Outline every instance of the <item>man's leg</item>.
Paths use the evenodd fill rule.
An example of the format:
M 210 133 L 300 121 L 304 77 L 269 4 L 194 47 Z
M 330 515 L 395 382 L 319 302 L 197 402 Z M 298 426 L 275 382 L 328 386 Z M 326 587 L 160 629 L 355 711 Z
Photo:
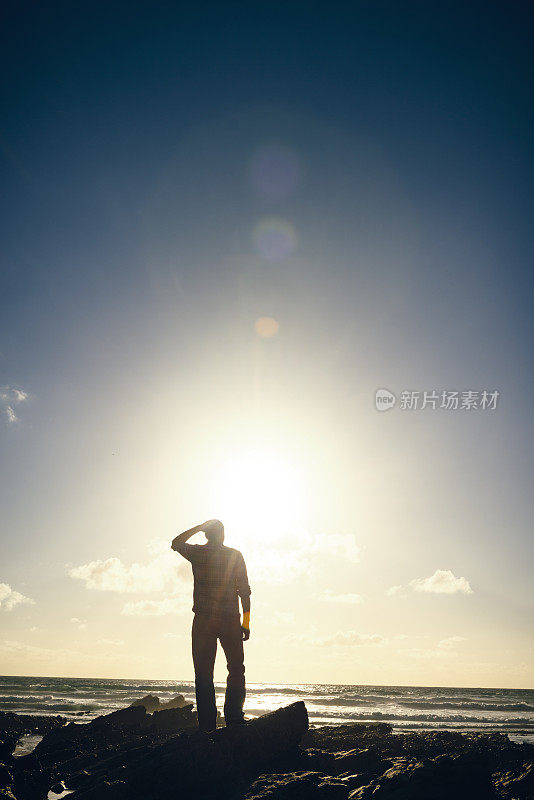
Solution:
M 227 725 L 244 721 L 243 709 L 245 697 L 245 673 L 243 643 L 241 626 L 239 616 L 225 621 L 220 625 L 219 638 L 226 656 L 228 672 L 224 710 L 225 721 Z
M 211 731 L 216 729 L 216 708 L 213 675 L 217 644 L 217 634 L 210 623 L 210 619 L 195 613 L 192 629 L 192 650 L 194 667 L 197 709 L 199 728 L 204 731 Z

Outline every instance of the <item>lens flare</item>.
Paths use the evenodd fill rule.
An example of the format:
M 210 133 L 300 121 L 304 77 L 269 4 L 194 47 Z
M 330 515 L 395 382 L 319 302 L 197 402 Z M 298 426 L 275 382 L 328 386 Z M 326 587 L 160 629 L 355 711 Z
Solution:
M 283 260 L 293 254 L 297 247 L 297 237 L 294 229 L 292 225 L 284 219 L 271 217 L 263 219 L 255 226 L 253 233 L 253 241 L 256 252 L 265 260 L 271 262 L 278 262 Z
M 255 322 L 254 326 L 257 334 L 263 338 L 272 338 L 278 333 L 279 327 L 279 323 L 273 317 L 259 317 Z

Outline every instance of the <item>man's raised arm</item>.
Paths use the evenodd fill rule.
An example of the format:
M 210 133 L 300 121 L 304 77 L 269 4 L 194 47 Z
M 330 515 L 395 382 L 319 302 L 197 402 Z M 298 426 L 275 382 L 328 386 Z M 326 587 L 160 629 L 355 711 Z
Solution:
M 186 553 L 191 546 L 186 544 L 189 538 L 190 538 L 197 533 L 203 530 L 205 523 L 202 523 L 176 536 L 171 543 L 171 549 L 178 552 L 186 557 Z

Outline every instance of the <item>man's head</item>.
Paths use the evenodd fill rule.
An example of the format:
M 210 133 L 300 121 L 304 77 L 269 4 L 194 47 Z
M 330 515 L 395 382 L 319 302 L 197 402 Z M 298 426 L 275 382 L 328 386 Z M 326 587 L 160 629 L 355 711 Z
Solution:
M 206 522 L 203 529 L 209 544 L 216 545 L 222 545 L 224 540 L 224 527 L 220 520 L 213 519 Z

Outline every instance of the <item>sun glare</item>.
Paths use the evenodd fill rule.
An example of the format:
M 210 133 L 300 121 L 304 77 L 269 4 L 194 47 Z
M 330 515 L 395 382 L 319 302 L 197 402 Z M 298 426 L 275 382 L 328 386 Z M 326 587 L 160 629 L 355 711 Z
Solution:
M 299 527 L 305 525 L 306 506 L 302 467 L 298 469 L 284 454 L 264 449 L 259 449 L 234 454 L 222 463 L 215 476 L 212 498 L 213 507 L 226 526 L 242 540 L 266 536 L 273 540 L 292 527 Z

